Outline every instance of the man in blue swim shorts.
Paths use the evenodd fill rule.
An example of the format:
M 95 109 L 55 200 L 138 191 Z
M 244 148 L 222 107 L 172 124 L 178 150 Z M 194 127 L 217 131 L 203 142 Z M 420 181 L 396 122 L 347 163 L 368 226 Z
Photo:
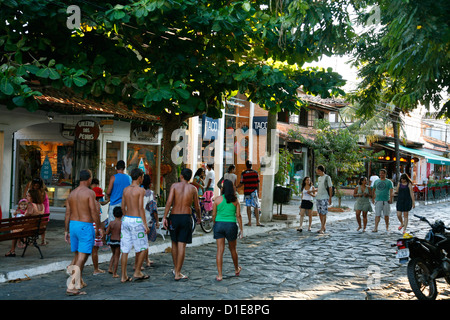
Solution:
M 94 222 L 98 226 L 101 226 L 100 215 L 97 210 L 95 192 L 89 188 L 92 180 L 92 173 L 88 170 L 80 170 L 80 185 L 69 194 L 66 203 L 65 226 L 65 241 L 70 243 L 72 251 L 75 255 L 72 265 L 67 268 L 75 273 L 70 274 L 70 281 L 67 282 L 67 289 L 66 294 L 71 295 L 76 295 L 87 294 L 79 289 L 84 285 L 81 275 L 85 264 L 92 251 L 94 244 L 95 235 Z M 104 229 L 100 227 L 97 229 L 100 236 L 104 236 Z

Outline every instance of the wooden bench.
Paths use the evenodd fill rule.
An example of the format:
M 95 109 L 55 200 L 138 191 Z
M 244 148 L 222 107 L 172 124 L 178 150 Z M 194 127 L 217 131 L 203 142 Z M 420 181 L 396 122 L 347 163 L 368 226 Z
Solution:
M 39 215 L 27 216 L 23 217 L 17 218 L 0 219 L 0 241 L 5 241 L 17 239 L 21 239 L 25 242 L 25 247 L 23 251 L 22 256 L 23 257 L 27 248 L 29 244 L 33 244 L 39 251 L 42 260 L 43 258 L 42 252 L 37 242 L 40 235 L 44 233 L 47 227 L 48 223 L 48 218 L 49 214 L 43 214 Z

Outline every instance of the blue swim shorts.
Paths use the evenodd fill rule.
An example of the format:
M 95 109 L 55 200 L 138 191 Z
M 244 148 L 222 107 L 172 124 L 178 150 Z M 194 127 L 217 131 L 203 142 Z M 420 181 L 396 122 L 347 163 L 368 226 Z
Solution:
M 87 222 L 75 221 L 71 220 L 69 226 L 70 233 L 71 251 L 74 252 L 79 252 L 87 254 L 92 254 L 92 249 L 94 245 L 95 235 L 95 230 L 92 223 Z

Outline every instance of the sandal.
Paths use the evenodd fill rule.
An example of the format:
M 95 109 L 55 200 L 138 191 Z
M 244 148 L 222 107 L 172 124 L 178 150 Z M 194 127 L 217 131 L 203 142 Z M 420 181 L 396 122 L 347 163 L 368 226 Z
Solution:
M 240 276 L 240 272 L 242 271 L 242 267 L 240 265 L 238 268 L 238 272 L 235 272 L 235 276 Z
M 16 257 L 15 251 L 9 251 L 9 252 L 5 254 L 5 257 Z
M 185 281 L 189 280 L 188 276 L 181 274 L 180 273 L 181 277 L 179 278 L 174 278 L 175 281 Z

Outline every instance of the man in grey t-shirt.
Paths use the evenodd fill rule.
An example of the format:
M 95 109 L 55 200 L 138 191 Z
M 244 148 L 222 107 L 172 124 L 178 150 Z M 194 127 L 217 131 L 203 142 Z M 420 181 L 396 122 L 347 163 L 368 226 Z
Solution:
M 323 235 L 326 230 L 326 216 L 328 212 L 328 205 L 331 205 L 332 201 L 332 182 L 330 176 L 325 174 L 325 169 L 323 165 L 319 165 L 316 169 L 316 174 L 319 176 L 318 181 L 318 190 L 316 196 L 316 201 L 317 209 L 319 216 L 321 224 L 321 229 L 317 232 Z

